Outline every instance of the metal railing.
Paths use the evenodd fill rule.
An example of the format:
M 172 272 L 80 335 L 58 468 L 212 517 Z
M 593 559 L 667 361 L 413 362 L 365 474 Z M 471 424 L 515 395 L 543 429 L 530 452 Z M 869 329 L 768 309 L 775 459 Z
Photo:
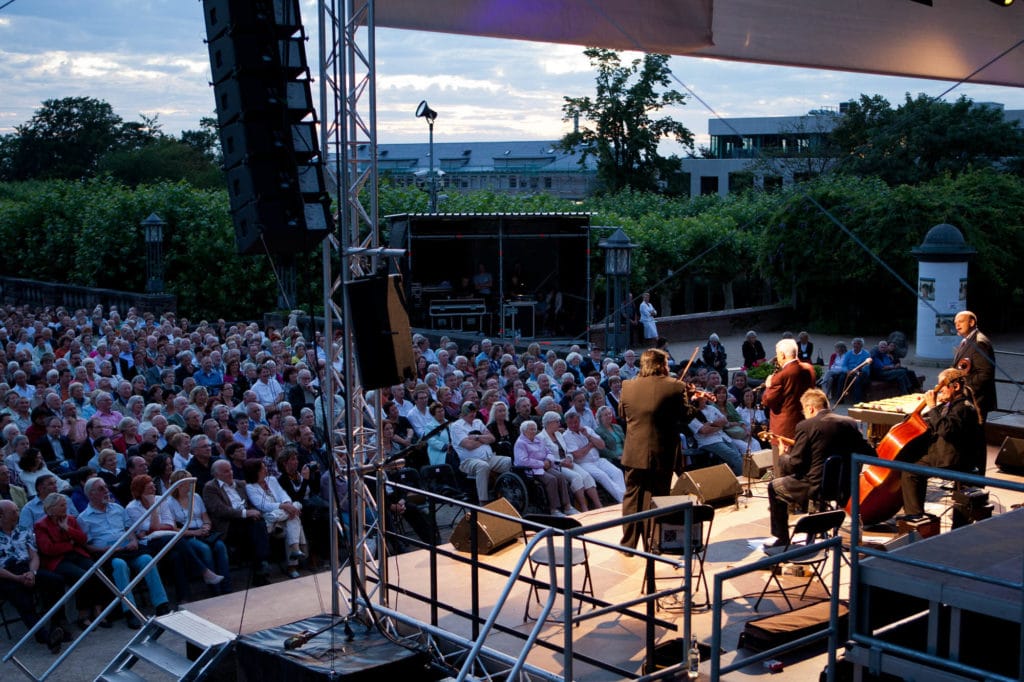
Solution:
M 78 581 L 66 591 L 63 597 L 47 611 L 9 651 L 3 658 L 3 662 L 13 661 L 30 679 L 41 682 L 49 677 L 79 645 L 113 610 L 120 601 L 143 623 L 148 619 L 127 596 L 146 576 L 152 570 L 156 570 L 158 563 L 174 546 L 187 530 L 192 520 L 192 505 L 189 505 L 188 517 L 184 524 L 163 546 L 122 590 L 101 569 L 109 561 L 115 558 L 122 544 L 135 536 L 136 531 L 149 516 L 144 513 L 101 555 Z M 15 656 L 18 650 L 27 643 L 31 642 L 38 631 L 49 623 L 53 617 L 64 609 L 66 604 L 94 575 L 116 595 L 85 630 L 72 641 L 39 677 Z M 167 491 L 154 501 L 154 507 L 159 506 L 180 487 L 188 486 L 191 494 L 195 494 L 195 478 L 184 478 L 173 484 Z
M 858 612 L 861 607 L 857 599 L 851 599 L 849 617 L 849 641 L 871 649 L 873 654 L 888 653 L 941 669 L 989 680 L 1024 680 L 1024 562 L 1022 562 L 1022 575 L 1019 581 L 1001 579 L 949 566 L 922 561 L 860 544 L 860 530 L 857 524 L 853 524 L 850 540 L 851 570 L 851 590 L 856 588 L 860 574 L 860 556 L 926 569 L 941 574 L 961 577 L 987 584 L 1020 591 L 1018 626 L 1020 640 L 1018 644 L 1018 673 L 1016 677 L 1009 677 L 926 652 L 918 651 L 884 640 L 862 631 L 858 619 Z M 859 518 L 858 484 L 861 466 L 868 464 L 894 470 L 981 487 L 989 487 L 1024 492 L 1024 484 L 945 469 L 937 469 L 909 463 L 856 454 L 852 457 L 851 482 L 854 492 L 851 498 L 851 518 Z M 1019 541 L 1009 537 L 1007 541 Z
M 654 671 L 654 627 L 677 631 L 676 623 L 656 618 L 656 600 L 680 593 L 684 594 L 683 641 L 688 643 L 691 631 L 693 551 L 692 542 L 692 506 L 689 502 L 565 530 L 553 528 L 457 500 L 443 495 L 396 483 L 388 483 L 395 488 L 421 494 L 427 498 L 430 517 L 436 531 L 436 506 L 441 503 L 463 508 L 471 528 L 476 528 L 480 514 L 536 529 L 536 533 L 525 546 L 512 568 L 506 569 L 481 561 L 476 532 L 469 533 L 469 557 L 403 535 L 401 540 L 430 552 L 428 594 L 422 594 L 401 585 L 388 583 L 386 589 L 428 605 L 430 615 L 429 630 L 437 634 L 441 611 L 469 620 L 470 637 L 463 638 L 453 635 L 447 638 L 454 642 L 462 641 L 467 646 L 457 679 L 467 679 L 481 654 L 505 661 L 516 675 L 551 674 L 528 666 L 525 662 L 533 649 L 539 647 L 562 655 L 563 667 L 555 678 L 574 679 L 574 665 L 581 663 L 615 674 L 622 679 L 645 680 L 669 679 L 685 668 L 682 654 L 679 663 L 659 671 L 640 675 L 609 662 L 577 651 L 575 647 L 575 626 L 587 620 L 613 615 L 622 615 L 644 621 L 646 628 L 645 670 Z M 648 562 L 644 581 L 645 593 L 635 598 L 613 603 L 577 591 L 573 571 L 572 552 L 577 542 L 635 554 Z M 627 548 L 592 537 L 596 532 L 630 523 L 642 523 L 680 513 L 684 515 L 684 553 L 678 560 Z M 549 592 L 534 626 L 527 633 L 497 622 L 515 586 L 532 583 Z M 470 566 L 469 609 L 446 603 L 439 595 L 439 556 Z M 523 574 L 530 552 L 545 543 L 548 553 L 563 552 L 561 576 L 559 580 L 556 566 L 549 566 L 549 580 L 539 580 Z M 487 618 L 481 617 L 481 571 L 507 578 Z M 679 586 L 655 591 L 650 579 L 656 562 L 684 569 Z M 564 628 L 561 645 L 541 639 L 539 635 L 556 604 L 558 596 L 562 597 L 561 615 L 556 620 Z M 515 659 L 487 647 L 487 640 L 496 633 L 523 640 L 523 645 Z M 577 614 L 573 604 L 578 600 L 593 607 Z M 393 613 L 397 619 L 416 628 L 419 624 L 413 619 Z M 561 548 L 553 544 L 555 539 L 561 539 Z M 504 679 L 530 679 L 510 676 Z M 643 612 L 633 609 L 643 605 Z
M 165 312 L 177 312 L 177 296 L 173 294 L 148 294 L 93 287 L 88 287 L 64 283 L 47 282 L 22 278 L 0 276 L 0 301 L 6 304 L 27 305 L 42 308 L 48 306 L 62 306 L 71 310 L 82 309 L 89 309 L 102 304 L 107 310 L 114 306 L 124 314 L 133 307 L 139 311 L 152 312 L 158 315 Z
M 754 562 L 716 573 L 714 579 L 712 605 L 711 680 L 717 682 L 723 675 L 800 648 L 828 637 L 828 655 L 827 682 L 834 682 L 836 657 L 839 642 L 838 617 L 842 538 L 835 536 L 826 540 L 794 548 L 778 554 L 769 556 Z M 723 585 L 725 581 L 758 570 L 769 569 L 778 564 L 822 551 L 828 551 L 831 555 L 830 621 L 827 628 L 744 658 L 735 660 L 730 664 L 723 666 L 720 659 L 722 636 Z

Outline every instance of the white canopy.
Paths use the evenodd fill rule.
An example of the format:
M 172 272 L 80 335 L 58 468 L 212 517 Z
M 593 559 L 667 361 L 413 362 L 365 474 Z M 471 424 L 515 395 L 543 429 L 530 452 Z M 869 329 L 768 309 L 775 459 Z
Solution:
M 1024 86 L 1024 47 L 1018 46 L 1000 59 L 995 58 L 1024 40 L 1024 1 L 1005 9 L 987 0 L 934 0 L 934 7 L 909 0 L 375 0 L 377 26 L 613 48 L 764 63 L 959 81 L 994 59 L 969 81 L 1010 86 Z

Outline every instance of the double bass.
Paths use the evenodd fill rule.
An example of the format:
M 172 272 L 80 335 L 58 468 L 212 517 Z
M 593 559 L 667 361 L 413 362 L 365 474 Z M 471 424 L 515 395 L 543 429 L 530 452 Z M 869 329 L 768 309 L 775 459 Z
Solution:
M 859 476 L 859 510 L 861 522 L 866 525 L 884 522 L 894 516 L 902 506 L 901 473 L 896 470 L 875 465 L 864 465 Z M 923 398 L 912 412 L 900 423 L 892 427 L 875 448 L 879 459 L 894 460 L 908 445 L 929 431 L 928 425 L 920 415 L 928 402 Z M 846 505 L 846 513 L 851 514 L 852 498 Z

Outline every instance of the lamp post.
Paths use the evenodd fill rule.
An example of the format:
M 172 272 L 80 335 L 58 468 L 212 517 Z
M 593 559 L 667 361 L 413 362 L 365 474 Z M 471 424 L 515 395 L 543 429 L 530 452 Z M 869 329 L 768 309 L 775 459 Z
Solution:
M 436 176 L 434 170 L 434 150 L 433 137 L 434 123 L 437 117 L 437 112 L 431 109 L 425 99 L 419 103 L 415 116 L 425 118 L 428 124 L 429 132 L 429 146 L 428 150 L 429 160 L 430 190 L 429 188 L 429 213 L 436 213 L 437 209 L 437 195 Z
M 631 267 L 631 251 L 635 246 L 621 228 L 617 228 L 608 238 L 599 241 L 598 246 L 605 251 L 606 301 L 605 347 L 610 355 L 619 355 L 629 344 L 629 323 L 626 297 L 628 296 Z
M 147 282 L 146 289 L 147 293 L 163 293 L 163 262 L 162 257 L 163 231 L 166 224 L 157 214 L 153 213 L 140 223 L 144 231 L 144 237 L 147 249 L 147 258 L 146 262 L 147 272 Z

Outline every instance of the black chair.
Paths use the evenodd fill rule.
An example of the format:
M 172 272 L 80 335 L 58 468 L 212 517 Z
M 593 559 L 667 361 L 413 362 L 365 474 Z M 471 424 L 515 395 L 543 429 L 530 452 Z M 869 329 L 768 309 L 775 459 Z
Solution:
M 564 568 L 565 551 L 562 541 L 555 541 L 551 550 L 543 539 L 533 550 L 528 557 L 528 566 L 530 571 L 531 583 L 524 611 L 524 622 L 534 619 L 530 612 L 531 600 L 535 599 L 539 606 L 541 602 L 539 594 L 541 587 L 538 582 L 547 583 L 549 579 L 548 573 L 538 576 L 539 571 L 553 566 L 558 576 Z M 571 561 L 573 567 L 582 566 L 584 571 L 583 579 L 579 588 L 573 591 L 574 595 L 588 595 L 595 598 L 589 563 L 589 554 L 584 540 L 575 540 L 572 548 Z M 542 525 L 563 530 L 575 529 L 581 527 L 580 522 L 570 517 L 562 517 L 547 515 L 526 515 L 525 520 Z M 528 542 L 538 532 L 534 526 L 522 524 L 524 544 Z M 577 615 L 581 614 L 583 603 L 582 598 L 576 610 Z M 557 580 L 551 584 L 550 589 L 560 590 Z
M 439 511 L 445 507 L 450 506 L 458 510 L 464 510 L 459 502 L 469 502 L 469 496 L 461 488 L 456 474 L 448 464 L 432 464 L 420 468 L 419 477 L 423 490 L 455 500 L 455 502 L 450 502 L 435 500 L 436 510 Z M 457 513 L 453 516 L 450 526 L 453 527 L 462 514 Z
M 695 571 L 692 577 L 694 581 L 693 595 L 703 586 L 704 601 L 691 600 L 692 608 L 706 608 L 710 606 L 709 588 L 705 572 L 705 559 L 710 540 L 715 511 L 711 505 L 700 504 L 692 506 L 692 551 Z M 660 536 L 660 540 L 659 547 L 662 555 L 683 555 L 685 551 L 684 536 L 685 511 L 658 518 L 658 523 L 652 525 L 655 532 Z M 654 577 L 655 582 L 667 580 L 680 580 L 678 575 Z
M 6 611 L 7 601 L 8 600 L 0 598 L 0 623 L 3 627 L 9 641 L 12 637 L 9 625 L 14 623 L 21 622 L 21 617 L 16 612 L 14 616 L 8 616 Z
M 770 555 L 778 554 L 799 546 L 810 546 L 821 540 L 836 535 L 846 516 L 845 511 L 838 509 L 804 516 L 798 520 L 784 548 L 778 547 L 765 548 L 765 552 Z M 810 568 L 812 573 L 804 584 L 799 598 L 803 600 L 811 584 L 817 579 L 825 590 L 827 596 L 831 593 L 821 574 L 821 570 L 828 561 L 829 552 L 824 549 L 819 550 L 792 560 L 789 563 Z M 793 607 L 787 592 L 796 589 L 799 585 L 787 588 L 782 585 L 777 574 L 773 569 L 754 607 L 755 612 L 774 581 L 778 588 L 772 592 L 781 593 L 791 611 Z
M 821 484 L 816 499 L 819 511 L 823 511 L 844 508 L 850 497 L 850 458 L 838 455 L 833 455 L 826 458 L 824 463 Z

